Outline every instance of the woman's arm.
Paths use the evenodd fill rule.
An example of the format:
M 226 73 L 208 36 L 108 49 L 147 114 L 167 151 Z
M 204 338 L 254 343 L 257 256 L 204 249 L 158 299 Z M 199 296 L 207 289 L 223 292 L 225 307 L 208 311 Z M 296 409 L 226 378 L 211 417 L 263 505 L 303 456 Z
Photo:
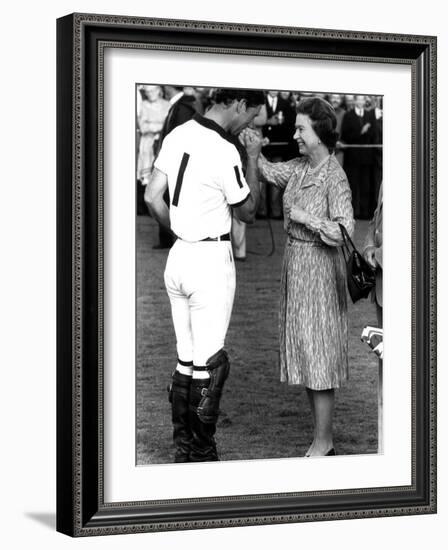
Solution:
M 141 104 L 140 109 L 137 116 L 138 124 L 139 129 L 142 135 L 146 134 L 151 130 L 149 129 L 150 121 L 149 111 L 146 104 L 148 103 L 145 99 Z
M 354 234 L 355 222 L 353 214 L 352 197 L 349 184 L 346 178 L 331 184 L 328 197 L 329 209 L 329 220 L 323 220 L 319 232 L 322 240 L 327 244 L 331 246 L 339 246 L 343 244 L 343 240 L 339 223 L 344 226 L 351 238 Z
M 353 211 L 351 199 L 351 191 L 347 180 L 345 178 L 329 183 L 328 201 L 329 211 L 329 218 L 321 218 L 311 214 L 297 207 L 292 208 L 290 216 L 293 221 L 304 224 L 307 228 L 316 233 L 318 233 L 323 242 L 330 246 L 340 246 L 344 243 L 339 224 L 343 224 L 350 236 L 354 234 L 354 224 Z
M 263 180 L 280 188 L 285 188 L 295 168 L 301 160 L 297 158 L 284 162 L 277 162 L 275 163 L 269 162 L 261 153 L 258 159 L 258 166 L 260 175 Z
M 164 120 L 153 120 L 151 121 L 147 121 L 146 126 L 145 124 L 146 132 L 155 133 L 153 134 L 158 133 L 162 130 L 163 126 Z

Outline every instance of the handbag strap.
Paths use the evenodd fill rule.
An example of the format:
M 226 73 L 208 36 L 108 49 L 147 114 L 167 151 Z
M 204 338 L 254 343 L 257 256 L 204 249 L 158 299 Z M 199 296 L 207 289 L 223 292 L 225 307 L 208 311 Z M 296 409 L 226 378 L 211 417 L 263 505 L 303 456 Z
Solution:
M 351 239 L 345 226 L 339 223 L 338 225 L 339 225 L 343 239 L 345 247 L 346 247 L 348 252 L 350 253 L 350 249 L 349 244 L 350 244 L 353 251 L 357 251 L 356 247 Z

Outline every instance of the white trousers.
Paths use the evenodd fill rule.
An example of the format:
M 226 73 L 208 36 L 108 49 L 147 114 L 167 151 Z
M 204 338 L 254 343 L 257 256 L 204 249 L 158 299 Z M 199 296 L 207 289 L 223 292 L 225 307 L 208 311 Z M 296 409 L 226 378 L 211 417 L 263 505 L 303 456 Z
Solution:
M 171 307 L 173 322 L 176 335 L 178 357 L 183 361 L 193 361 L 194 366 L 204 366 L 209 358 L 218 351 L 223 348 L 233 305 L 235 290 L 235 269 L 230 241 L 206 241 L 191 243 L 178 239 L 170 250 L 164 276 Z

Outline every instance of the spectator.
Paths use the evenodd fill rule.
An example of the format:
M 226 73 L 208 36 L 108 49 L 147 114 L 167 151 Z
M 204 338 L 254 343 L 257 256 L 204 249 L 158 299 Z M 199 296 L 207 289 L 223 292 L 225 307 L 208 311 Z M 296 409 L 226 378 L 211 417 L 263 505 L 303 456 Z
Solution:
M 373 113 L 375 117 L 376 125 L 375 143 L 382 146 L 383 140 L 383 121 L 382 98 L 381 96 L 373 96 L 372 99 Z M 373 164 L 373 175 L 375 190 L 375 196 L 378 197 L 382 180 L 383 180 L 383 151 L 382 147 L 376 147 L 373 152 L 374 159 Z
M 202 94 L 197 88 L 190 86 L 185 86 L 183 89 L 184 95 L 194 97 L 195 100 L 194 105 L 196 112 L 202 115 L 204 112 L 204 106 L 202 100 Z
M 372 301 L 376 307 L 378 327 L 383 328 L 383 294 L 382 290 L 383 272 L 383 252 L 382 247 L 383 243 L 382 214 L 383 203 L 382 198 L 382 185 L 380 185 L 378 200 L 378 204 L 372 220 L 370 221 L 365 242 L 363 254 L 365 259 L 375 270 L 375 286 L 371 294 Z M 379 359 L 378 378 L 378 452 L 382 454 L 383 448 L 383 364 L 382 359 Z
M 291 91 L 290 102 L 291 106 L 294 110 L 295 113 L 298 104 L 300 100 L 300 93 L 297 91 L 293 91 L 292 93 Z
M 374 149 L 368 146 L 376 143 L 376 120 L 372 112 L 365 109 L 365 95 L 355 95 L 355 108 L 347 112 L 342 122 L 341 141 L 350 146 L 344 150 L 344 169 L 348 178 L 352 192 L 352 196 L 355 218 L 360 219 L 371 219 L 376 205 L 376 194 L 373 168 L 374 156 Z
M 267 116 L 267 120 L 263 130 L 264 137 L 268 138 L 270 143 L 263 150 L 264 155 L 272 162 L 277 162 L 291 159 L 296 153 L 296 148 L 292 137 L 294 128 L 295 112 L 291 106 L 289 101 L 280 96 L 278 91 L 270 90 L 267 95 L 265 105 Z M 275 188 L 267 188 L 265 183 L 261 183 L 261 193 L 260 204 L 258 212 L 258 217 L 263 218 L 268 216 L 274 219 L 282 219 L 282 190 Z
M 378 204 L 373 217 L 369 224 L 368 230 L 365 241 L 363 253 L 364 257 L 371 267 L 375 269 L 376 277 L 376 284 L 371 294 L 372 300 L 376 306 L 378 323 L 382 328 L 382 312 L 383 304 L 382 295 L 383 297 L 382 288 L 383 248 L 382 250 L 383 242 L 382 217 L 383 202 L 382 199 L 382 186 L 380 185 L 378 200 Z
M 332 105 L 335 111 L 337 123 L 336 126 L 336 130 L 339 136 L 341 135 L 342 122 L 346 112 L 342 104 L 342 94 L 330 94 L 329 99 L 330 104 Z M 344 153 L 340 146 L 340 142 L 338 142 L 335 151 L 335 155 L 342 167 L 343 165 Z
M 160 86 L 145 85 L 142 88 L 144 95 L 140 104 L 138 115 L 138 125 L 141 137 L 140 142 L 138 164 L 138 177 L 145 186 L 149 179 L 154 159 L 154 154 L 153 149 L 154 141 L 158 138 L 169 109 L 169 102 L 162 97 L 162 90 Z
M 154 159 L 153 147 L 156 139 L 158 138 L 168 111 L 169 103 L 162 96 L 162 90 L 160 86 L 152 85 L 145 85 L 140 89 L 144 96 L 139 104 L 137 119 L 140 138 L 137 165 L 137 179 L 139 180 L 137 192 L 138 210 L 138 214 L 145 214 L 147 211 L 144 205 L 143 194 L 144 196 L 144 187 L 148 183 L 151 172 Z
M 347 112 L 353 109 L 354 107 L 355 96 L 351 94 L 345 94 L 344 99 L 345 107 Z

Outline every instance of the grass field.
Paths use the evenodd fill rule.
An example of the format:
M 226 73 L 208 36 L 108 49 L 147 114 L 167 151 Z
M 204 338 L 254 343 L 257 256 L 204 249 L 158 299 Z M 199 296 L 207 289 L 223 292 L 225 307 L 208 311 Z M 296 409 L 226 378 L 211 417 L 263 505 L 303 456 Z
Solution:
M 279 382 L 278 350 L 278 312 L 280 269 L 283 252 L 284 235 L 281 221 L 271 221 L 276 249 L 272 256 L 266 257 L 272 245 L 267 221 L 258 221 L 247 230 L 248 260 L 237 264 L 237 287 L 233 312 L 226 343 L 231 363 L 231 371 L 221 402 L 222 415 L 218 423 L 217 442 L 221 460 L 259 459 L 303 456 L 312 441 L 312 428 L 306 393 L 302 387 L 285 385 Z M 176 361 L 175 337 L 163 277 L 167 251 L 151 249 L 157 241 L 157 224 L 146 215 L 137 218 L 137 375 L 136 384 L 137 406 L 137 465 L 172 463 L 173 453 L 170 413 L 166 390 Z M 334 432 L 335 447 L 338 454 L 364 454 L 377 452 L 377 362 L 375 357 L 360 340 L 361 329 L 367 324 L 376 324 L 375 308 L 369 300 L 362 300 L 354 305 L 349 302 L 349 350 L 350 378 L 347 384 L 336 393 Z M 361 244 L 367 227 L 366 222 L 357 222 L 355 243 Z

